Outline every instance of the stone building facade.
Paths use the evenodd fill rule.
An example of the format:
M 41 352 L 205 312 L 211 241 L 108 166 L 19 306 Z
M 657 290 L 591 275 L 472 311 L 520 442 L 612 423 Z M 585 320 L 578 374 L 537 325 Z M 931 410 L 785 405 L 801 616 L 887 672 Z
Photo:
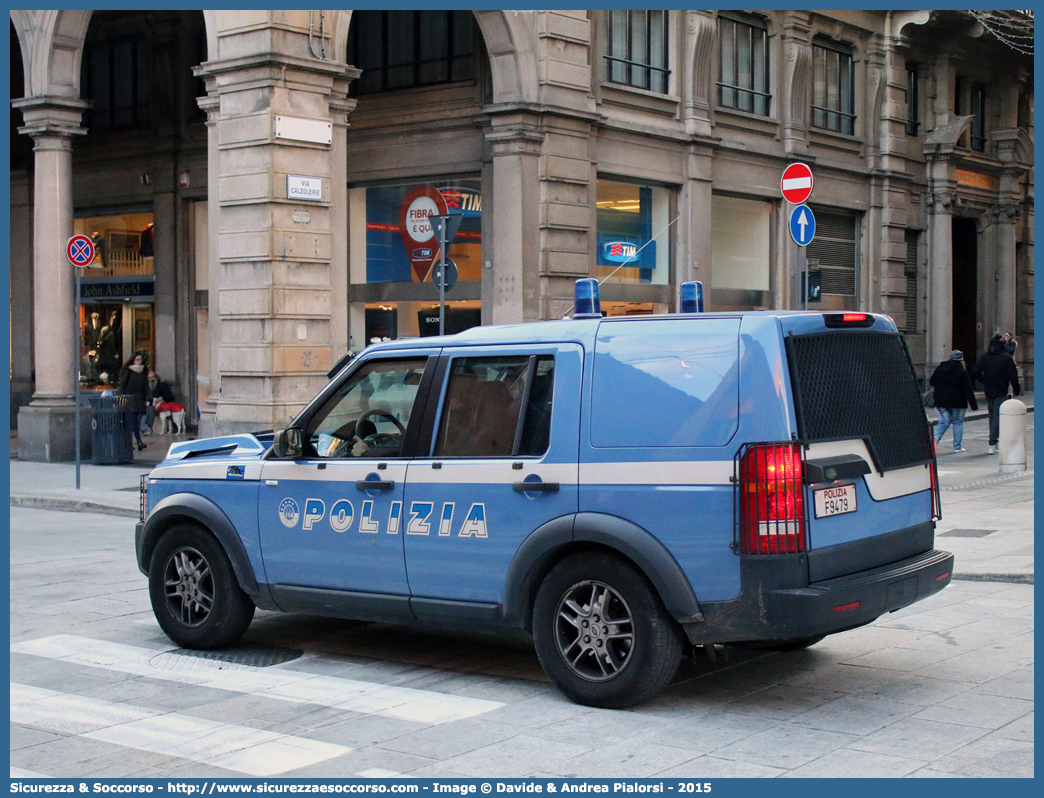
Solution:
M 1016 355 L 1026 386 L 1033 387 L 1033 58 L 1004 44 L 968 12 L 946 11 L 400 11 L 12 11 L 11 336 L 12 424 L 17 413 L 20 457 L 71 460 L 75 362 L 85 391 L 112 382 L 115 358 L 144 350 L 206 435 L 282 426 L 316 392 L 341 354 L 374 338 L 432 334 L 439 316 L 430 241 L 409 231 L 411 214 L 461 212 L 465 221 L 451 250 L 460 279 L 447 296 L 446 329 L 557 318 L 569 311 L 577 277 L 602 278 L 603 309 L 610 315 L 674 311 L 680 282 L 701 280 L 709 310 L 802 307 L 802 272 L 812 269 L 822 278 L 822 308 L 887 312 L 904 332 L 920 377 L 957 347 L 971 359 L 996 331 L 1011 330 L 1021 342 Z M 804 249 L 792 242 L 779 176 L 795 160 L 812 167 L 817 237 Z M 74 317 L 74 275 L 63 246 L 75 231 L 95 238 L 102 254 L 83 275 L 81 316 Z M 1015 24 L 1031 27 L 1029 12 L 1009 12 Z

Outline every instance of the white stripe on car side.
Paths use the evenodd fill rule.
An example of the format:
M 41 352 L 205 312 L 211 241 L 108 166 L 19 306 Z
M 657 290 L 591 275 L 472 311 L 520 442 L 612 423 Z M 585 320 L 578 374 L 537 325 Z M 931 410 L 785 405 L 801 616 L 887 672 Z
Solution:
M 426 459 L 411 463 L 407 479 L 410 484 L 447 484 L 451 483 L 474 484 L 510 484 L 523 480 L 531 474 L 536 474 L 545 482 L 555 482 L 565 485 L 577 485 L 577 467 L 576 463 L 549 463 L 511 459 L 476 461 L 472 460 Z M 522 462 L 522 469 L 515 469 L 512 464 Z M 439 468 L 434 468 L 433 463 L 441 464 Z
M 729 460 L 715 461 L 624 462 L 604 463 L 580 463 L 580 484 L 585 485 L 730 485 L 733 474 L 733 462 Z

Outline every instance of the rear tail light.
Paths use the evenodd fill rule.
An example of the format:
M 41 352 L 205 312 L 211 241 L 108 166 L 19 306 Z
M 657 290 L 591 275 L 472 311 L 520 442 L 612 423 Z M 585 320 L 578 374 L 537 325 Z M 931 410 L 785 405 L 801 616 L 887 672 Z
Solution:
M 741 456 L 738 469 L 739 550 L 741 554 L 775 554 L 798 553 L 806 550 L 806 519 L 803 490 L 802 456 L 799 443 L 751 444 Z

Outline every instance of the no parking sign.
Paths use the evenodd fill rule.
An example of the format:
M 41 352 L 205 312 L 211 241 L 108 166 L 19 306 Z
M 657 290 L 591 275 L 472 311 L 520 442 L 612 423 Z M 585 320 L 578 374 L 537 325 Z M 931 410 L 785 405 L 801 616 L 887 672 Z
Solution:
M 67 242 L 66 251 L 68 259 L 74 266 L 81 267 L 89 266 L 95 259 L 96 252 L 94 242 L 88 237 L 82 234 L 73 235 Z

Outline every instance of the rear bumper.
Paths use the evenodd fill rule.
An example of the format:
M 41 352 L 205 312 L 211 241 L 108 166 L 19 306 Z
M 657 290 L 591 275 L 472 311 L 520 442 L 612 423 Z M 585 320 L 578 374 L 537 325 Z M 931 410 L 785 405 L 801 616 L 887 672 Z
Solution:
M 934 549 L 893 563 L 844 576 L 811 583 L 801 588 L 780 587 L 794 582 L 787 578 L 808 567 L 804 556 L 744 558 L 741 568 L 743 590 L 734 601 L 702 603 L 705 623 L 686 624 L 684 628 L 690 641 L 695 644 L 789 640 L 820 636 L 865 625 L 883 614 L 902 608 L 942 590 L 952 579 L 953 555 Z

